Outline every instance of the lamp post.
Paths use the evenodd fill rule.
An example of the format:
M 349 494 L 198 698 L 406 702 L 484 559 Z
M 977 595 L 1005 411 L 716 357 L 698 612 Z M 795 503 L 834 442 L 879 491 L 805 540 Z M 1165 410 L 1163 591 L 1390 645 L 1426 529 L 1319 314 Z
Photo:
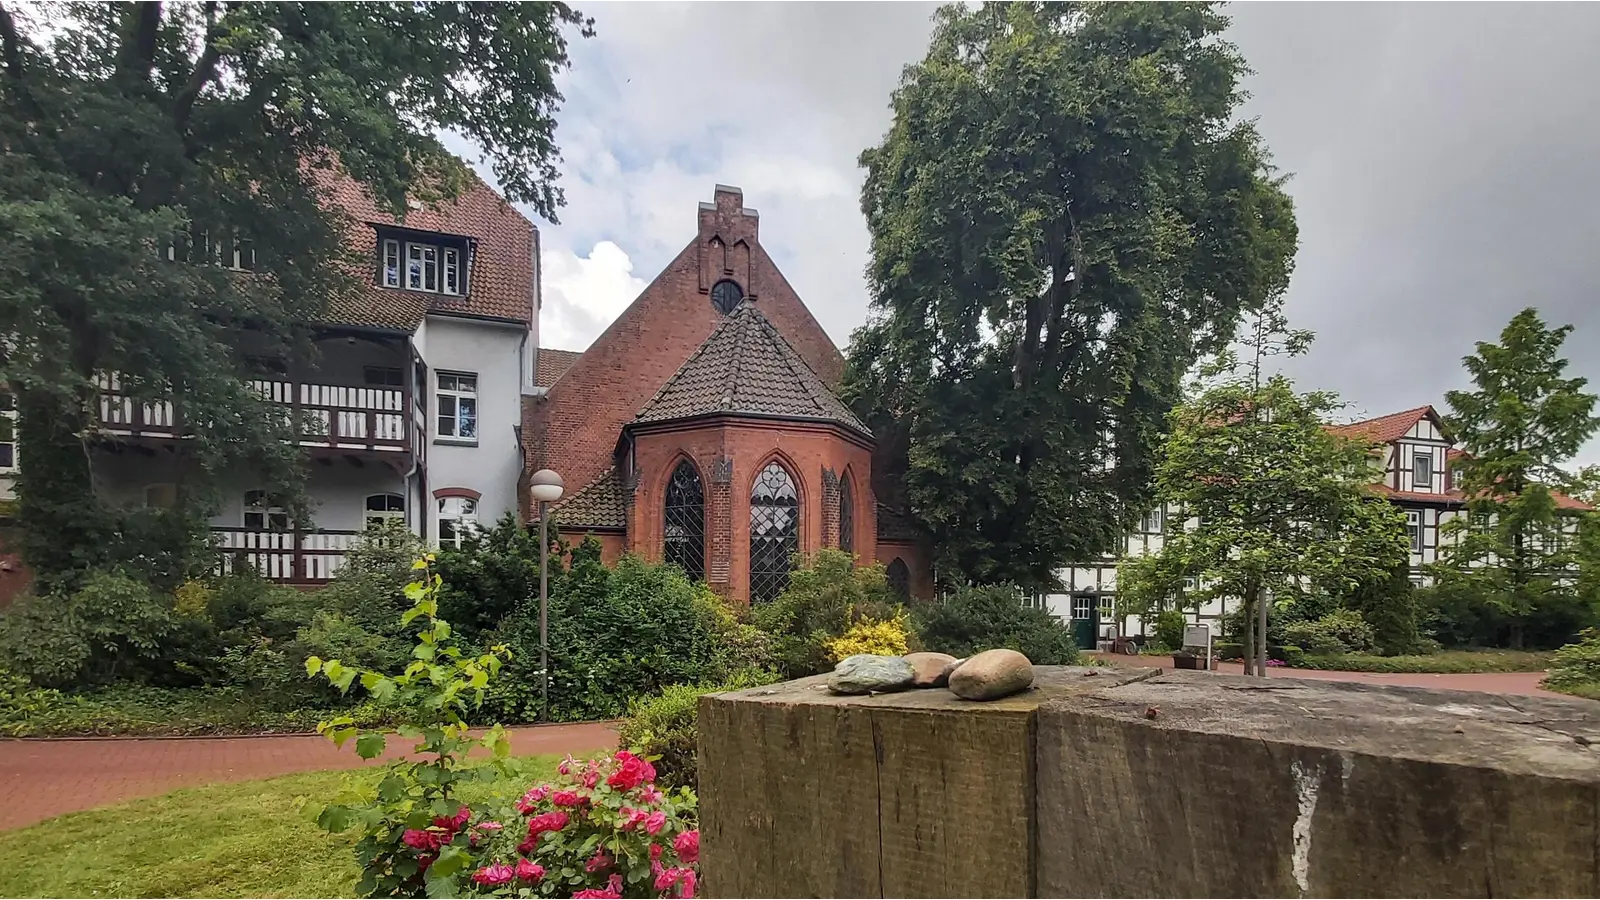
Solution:
M 548 597 L 547 592 L 548 570 L 548 514 L 549 504 L 558 501 L 564 493 L 564 483 L 559 474 L 549 469 L 541 469 L 530 477 L 530 494 L 538 502 L 540 551 L 539 614 L 540 665 L 541 677 L 541 721 L 549 721 L 548 710 L 548 646 L 547 617 Z

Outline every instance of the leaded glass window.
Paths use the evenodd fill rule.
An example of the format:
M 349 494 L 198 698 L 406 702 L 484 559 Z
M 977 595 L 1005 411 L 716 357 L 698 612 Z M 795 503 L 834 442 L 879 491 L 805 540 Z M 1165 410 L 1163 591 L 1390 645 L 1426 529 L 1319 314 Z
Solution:
M 908 599 L 910 592 L 910 575 L 908 567 L 902 558 L 896 557 L 887 568 L 886 576 L 889 587 L 893 590 L 896 595 L 903 599 Z
M 775 461 L 768 464 L 759 475 L 752 490 L 750 508 L 750 551 L 749 574 L 750 598 L 752 603 L 766 602 L 776 598 L 786 589 L 789 580 L 791 557 L 798 549 L 799 518 L 800 514 L 797 492 L 792 478 L 782 465 Z
M 854 553 L 853 491 L 850 480 L 846 478 L 840 483 L 838 520 L 839 524 L 839 550 Z
M 683 460 L 673 471 L 665 493 L 664 520 L 664 560 L 677 565 L 692 579 L 703 580 L 705 573 L 705 548 L 704 495 L 701 479 L 695 468 L 688 460 Z
M 711 292 L 711 299 L 715 308 L 724 315 L 731 313 L 744 299 L 743 291 L 739 284 L 731 280 L 721 280 L 714 285 Z

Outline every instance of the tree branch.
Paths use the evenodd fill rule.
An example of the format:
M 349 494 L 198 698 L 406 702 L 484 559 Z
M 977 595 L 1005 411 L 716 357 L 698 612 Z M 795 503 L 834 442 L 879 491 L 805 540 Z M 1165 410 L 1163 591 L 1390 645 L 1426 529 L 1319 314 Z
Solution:
M 160 2 L 142 2 L 133 5 L 125 12 L 122 30 L 122 44 L 119 51 L 117 79 L 131 85 L 148 83 L 150 72 L 153 66 L 163 6 Z
M 0 51 L 3 55 L 6 74 L 18 96 L 20 104 L 36 119 L 42 117 L 42 111 L 27 86 L 22 53 L 22 39 L 17 31 L 14 18 L 4 3 L 0 3 Z
M 185 132 L 194 105 L 205 86 L 214 78 L 221 54 L 217 43 L 223 32 L 217 21 L 218 3 L 214 0 L 208 0 L 204 7 L 206 30 L 204 49 L 188 81 L 175 97 L 173 114 L 175 129 L 180 133 Z

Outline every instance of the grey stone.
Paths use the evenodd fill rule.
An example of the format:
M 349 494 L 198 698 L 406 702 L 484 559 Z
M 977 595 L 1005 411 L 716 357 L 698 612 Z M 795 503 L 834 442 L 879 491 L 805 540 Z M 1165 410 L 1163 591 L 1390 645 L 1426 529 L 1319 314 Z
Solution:
M 1022 653 L 1008 649 L 993 649 L 973 655 L 958 667 L 949 677 L 949 688 L 956 696 L 970 700 L 993 700 L 1023 691 L 1032 685 L 1034 677 L 1031 661 Z
M 881 656 L 869 654 L 858 654 L 840 661 L 827 680 L 828 689 L 836 693 L 857 695 L 881 692 L 899 691 L 911 687 L 915 673 L 912 664 L 898 656 Z
M 913 685 L 920 688 L 935 687 L 942 687 L 947 684 L 949 671 L 958 660 L 951 655 L 933 652 L 916 652 L 907 654 L 903 658 L 912 665 L 914 672 Z

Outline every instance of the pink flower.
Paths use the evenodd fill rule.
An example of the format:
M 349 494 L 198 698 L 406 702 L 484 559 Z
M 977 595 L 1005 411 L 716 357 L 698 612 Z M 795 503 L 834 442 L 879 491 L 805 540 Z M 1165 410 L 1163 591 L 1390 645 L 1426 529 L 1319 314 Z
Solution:
M 550 795 L 550 799 L 553 804 L 559 807 L 577 807 L 584 804 L 585 798 L 580 795 L 575 791 L 569 790 L 560 790 L 555 792 Z
M 575 892 L 572 896 L 573 900 L 620 900 L 621 893 L 608 890 L 585 889 Z
M 674 841 L 674 849 L 683 863 L 694 863 L 698 861 L 699 841 L 700 836 L 698 830 L 691 830 L 679 834 Z
M 452 817 L 438 817 L 433 820 L 433 825 L 442 829 L 451 834 L 458 831 L 470 821 L 471 811 L 467 806 L 461 806 L 456 814 Z
M 516 803 L 516 808 L 519 813 L 526 815 L 534 809 L 536 804 L 545 799 L 552 792 L 551 784 L 542 784 L 526 792 Z
M 623 889 L 623 883 L 622 876 L 617 873 L 613 873 L 608 880 L 608 888 L 611 892 L 620 896 Z
M 671 867 L 665 869 L 658 873 L 654 883 L 657 891 L 666 891 L 679 881 L 690 871 L 686 868 Z
M 528 831 L 528 837 L 533 840 L 542 832 L 551 832 L 560 831 L 566 827 L 570 819 L 566 812 L 558 810 L 529 818 Z
M 621 807 L 618 812 L 622 819 L 619 827 L 623 830 L 628 831 L 634 830 L 647 821 L 650 815 L 647 810 L 635 808 Z
M 692 870 L 685 870 L 680 880 L 679 885 L 680 890 L 679 897 L 688 900 L 692 900 L 695 896 L 697 877 L 696 873 Z
M 531 837 L 517 845 L 517 851 L 524 856 L 533 852 L 536 846 L 537 837 Z
M 477 830 L 486 831 L 497 831 L 503 828 L 502 823 L 495 821 L 485 821 L 473 827 Z
M 576 760 L 569 753 L 558 766 L 558 772 L 562 775 L 569 775 L 573 766 L 576 764 Z
M 663 851 L 663 847 L 659 844 L 652 843 L 649 848 L 649 855 L 652 860 L 658 860 L 661 858 Z
M 511 881 L 516 876 L 512 868 L 502 863 L 496 864 L 481 868 L 473 874 L 472 881 L 481 885 L 493 887 L 502 885 Z
M 652 782 L 656 774 L 650 763 L 625 750 L 617 752 L 616 759 L 620 764 L 617 770 L 607 778 L 607 784 L 614 788 L 624 791 L 630 790 L 641 784 Z
M 650 814 L 645 821 L 644 826 L 646 831 L 651 835 L 657 835 L 667 823 L 667 815 L 663 812 L 658 810 Z
M 598 769 L 591 769 L 585 771 L 580 777 L 580 781 L 585 788 L 592 789 L 599 783 L 600 773 Z
M 665 796 L 654 784 L 646 784 L 640 793 L 640 798 L 646 803 L 652 805 L 661 803 Z
M 402 834 L 402 842 L 407 846 L 416 851 L 422 852 L 438 850 L 442 843 L 440 834 L 431 830 L 409 829 Z
M 515 877 L 519 880 L 534 883 L 540 882 L 545 874 L 545 868 L 525 858 L 518 861 L 515 871 Z
M 585 864 L 585 871 L 589 873 L 594 873 L 607 869 L 612 865 L 613 861 L 603 850 L 600 850 Z

